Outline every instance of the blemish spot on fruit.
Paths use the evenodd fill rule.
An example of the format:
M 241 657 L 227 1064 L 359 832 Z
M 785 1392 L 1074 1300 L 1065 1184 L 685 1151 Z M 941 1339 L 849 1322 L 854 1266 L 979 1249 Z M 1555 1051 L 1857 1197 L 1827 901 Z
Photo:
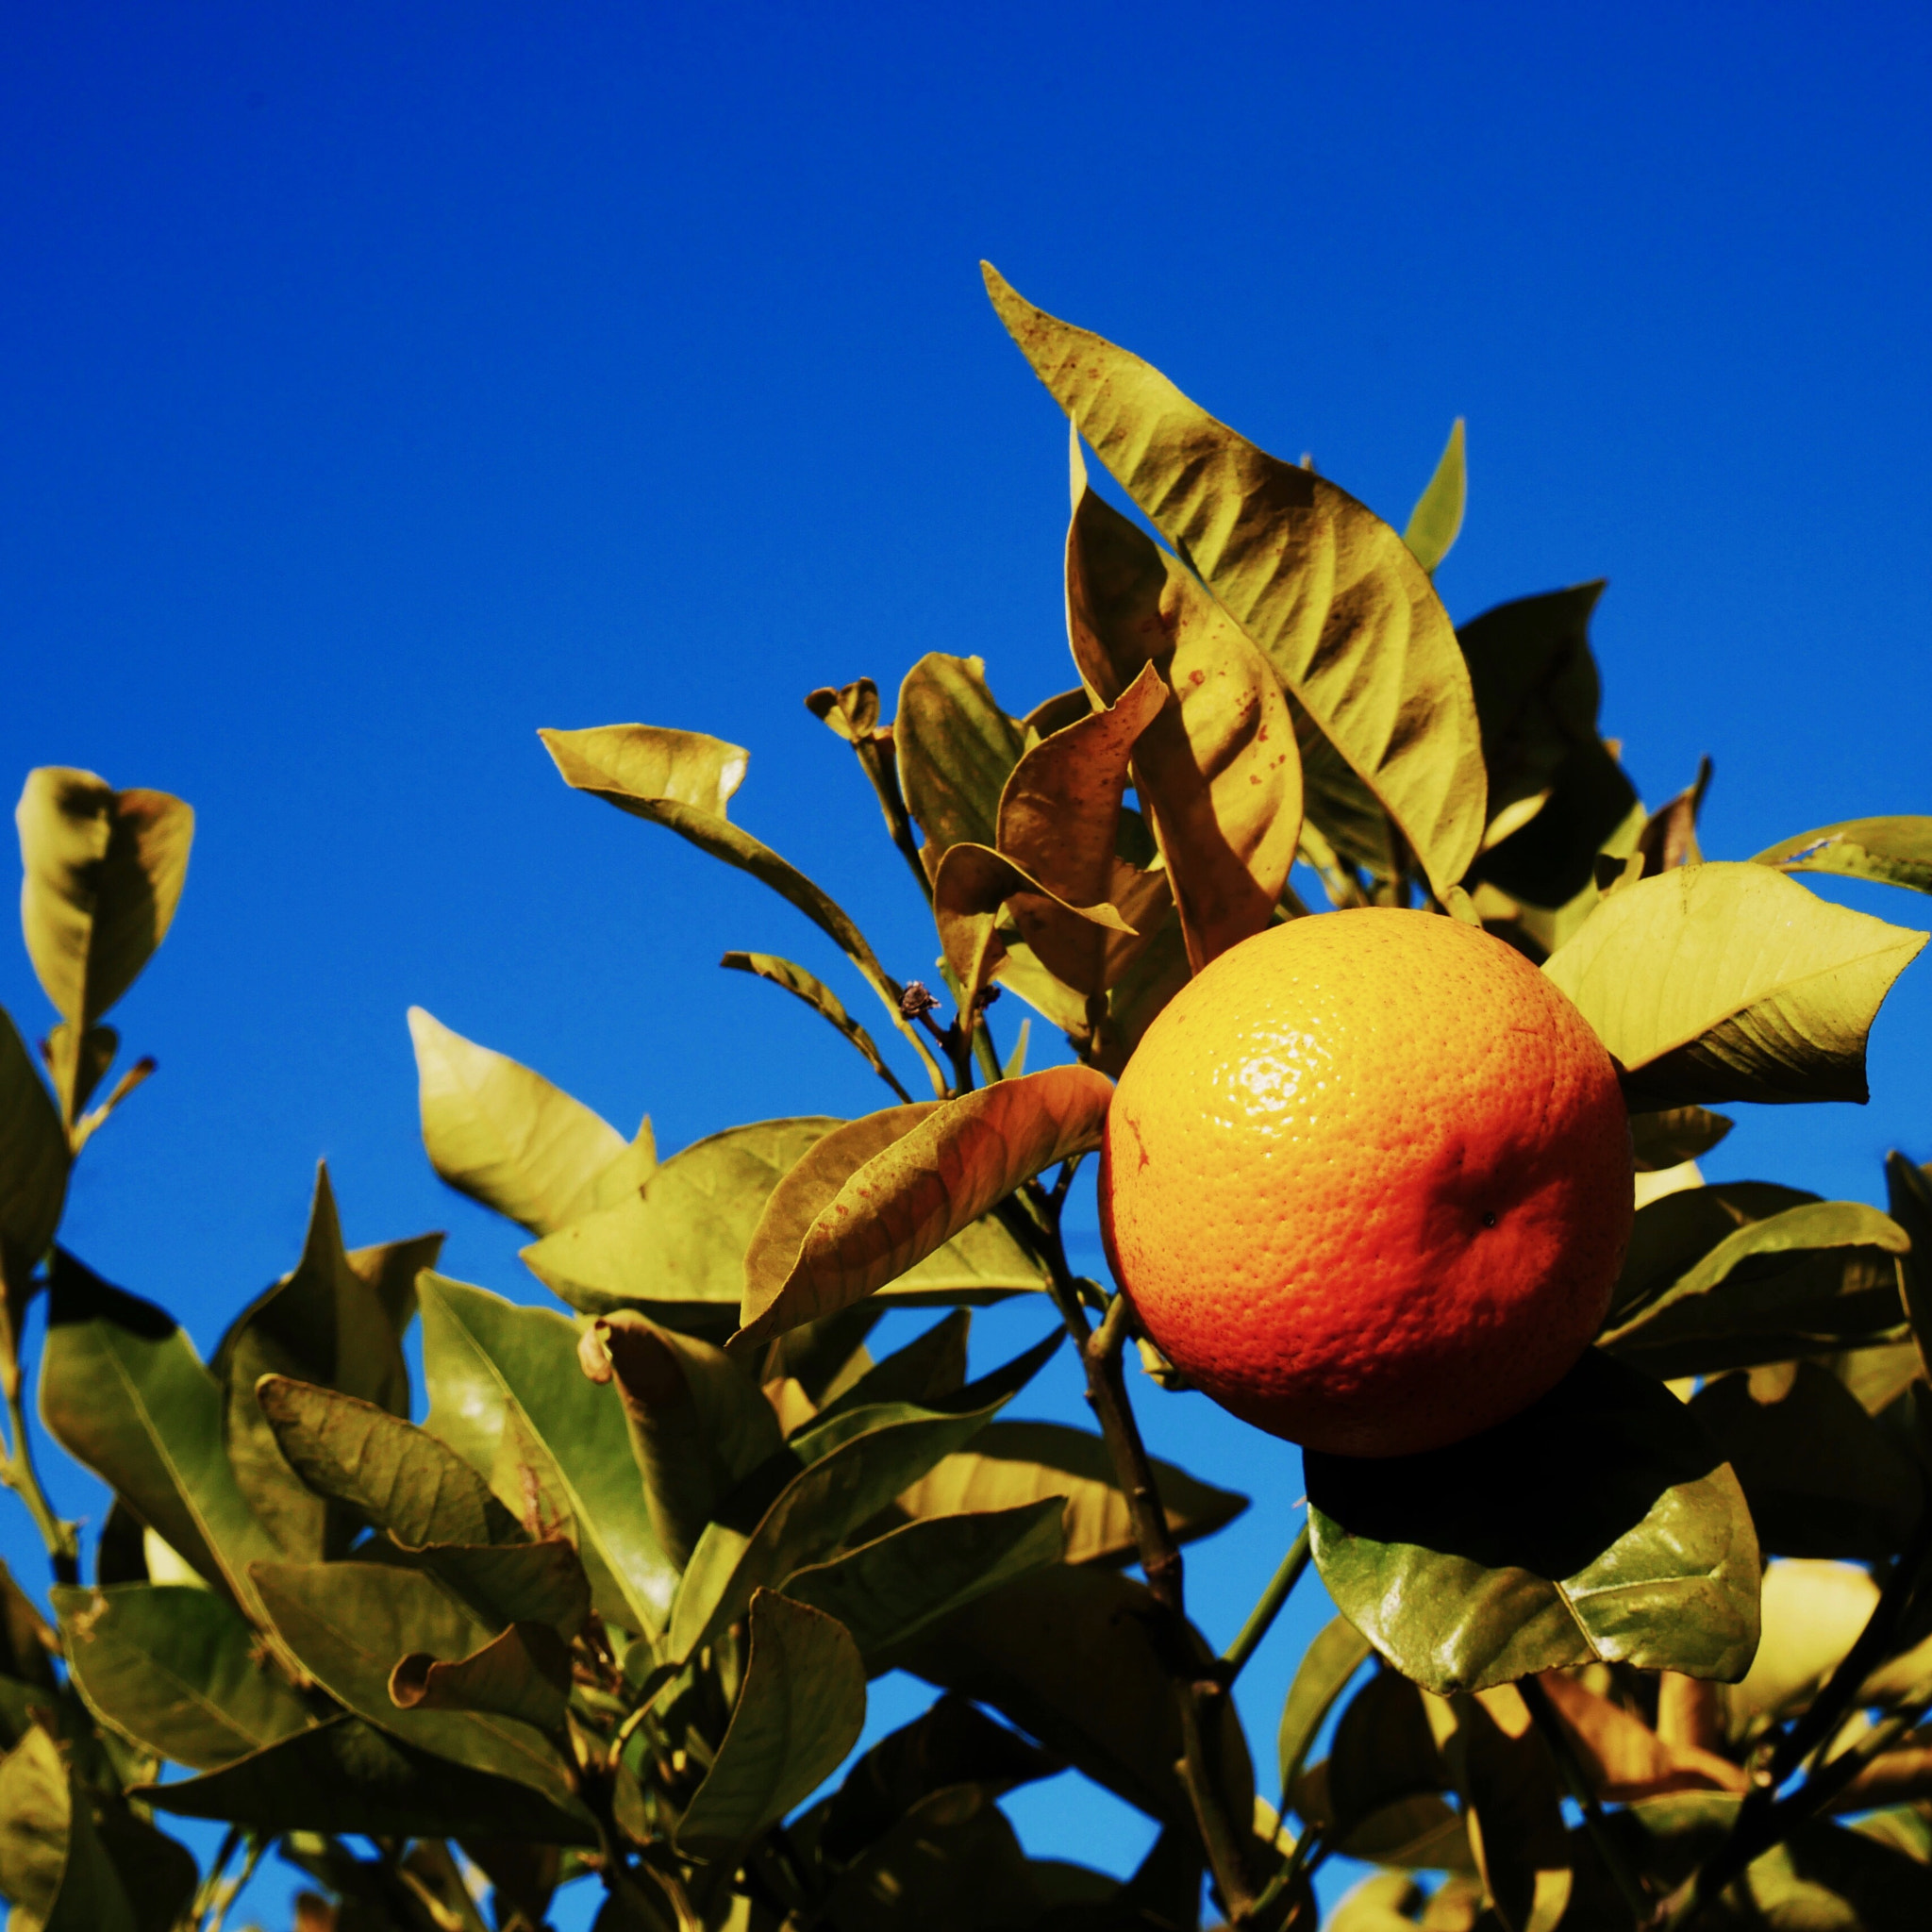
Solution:
M 1493 1229 L 1498 1224 L 1498 1218 L 1494 1212 L 1486 1210 L 1481 1216 L 1481 1225 L 1487 1229 Z

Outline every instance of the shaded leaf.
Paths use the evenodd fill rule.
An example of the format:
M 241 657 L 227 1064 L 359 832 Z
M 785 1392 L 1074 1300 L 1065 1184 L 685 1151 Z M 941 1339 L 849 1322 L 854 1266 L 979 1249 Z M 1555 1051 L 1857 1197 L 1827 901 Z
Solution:
M 833 1416 L 873 1404 L 904 1402 L 917 1406 L 937 1407 L 942 1399 L 956 1394 L 966 1385 L 971 1312 L 958 1308 L 915 1338 L 913 1341 L 868 1368 L 824 1407 L 815 1421 L 822 1422 Z
M 1062 1535 L 1057 1498 L 1004 1509 L 955 1514 L 914 1522 L 824 1561 L 793 1572 L 783 1586 L 785 1595 L 838 1618 L 868 1661 L 913 1640 L 949 1611 L 1010 1579 L 1060 1560 Z
M 601 1615 L 621 1627 L 647 1637 L 660 1628 L 677 1576 L 656 1539 L 618 1398 L 586 1380 L 577 1360 L 578 1332 L 568 1320 L 549 1310 L 518 1307 L 484 1291 L 426 1274 L 421 1280 L 426 1380 L 432 1404 L 426 1425 L 488 1478 L 500 1500 L 536 1534 L 567 1515 Z
M 1328 1824 L 1338 1844 L 1374 1815 L 1401 1800 L 1451 1789 L 1451 1778 L 1437 1743 L 1421 1691 L 1411 1681 L 1385 1668 L 1372 1676 L 1344 1707 L 1326 1761 L 1325 1791 L 1328 1803 Z
M 975 1437 L 971 1448 L 949 1457 L 897 1498 L 898 1507 L 916 1517 L 941 1517 L 965 1511 L 1011 1508 L 1048 1496 L 1064 1497 L 1065 1560 L 1072 1563 L 1121 1563 L 1138 1558 L 1130 1512 L 1105 1443 L 1097 1434 L 1050 1422 L 995 1422 Z M 1152 1466 L 1171 1533 L 1182 1543 L 1214 1534 L 1247 1507 L 1247 1498 L 1201 1482 L 1171 1464 L 1157 1460 Z
M 0 1362 L 9 1361 L 26 1304 L 28 1274 L 43 1257 L 58 1226 L 64 1203 L 69 1165 L 68 1141 L 58 1115 L 10 1018 L 0 1009 L 0 1288 L 5 1293 L 6 1330 L 0 1334 Z
M 1337 1617 L 1319 1632 L 1303 1655 L 1286 1697 L 1278 1729 L 1278 1756 L 1283 1791 L 1292 1800 L 1297 1776 L 1329 1712 L 1373 1653 L 1369 1641 L 1345 1619 Z
M 33 1724 L 0 1763 L 0 1893 L 12 1903 L 8 1932 L 136 1932 L 137 1919 L 95 1830 L 85 1800 L 77 1801 L 68 1770 L 48 1733 Z
M 1503 1425 L 1432 1455 L 1368 1460 L 1305 1453 L 1315 1562 L 1337 1606 L 1402 1674 L 1440 1694 L 1500 1684 L 1533 1672 L 1605 1659 L 1732 1680 L 1742 1675 L 1757 1644 L 1758 1550 L 1739 1483 L 1687 1409 L 1652 1379 L 1593 1350 L 1546 1396 Z
M 1757 1377 L 1734 1374 L 1707 1384 L 1690 1405 L 1740 1478 L 1763 1549 L 1786 1556 L 1885 1560 L 1906 1546 L 1922 1507 L 1922 1483 L 1916 1465 L 1886 1434 L 1838 1379 L 1815 1362 L 1800 1361 L 1788 1384 L 1760 1391 Z
M 705 1530 L 681 1581 L 666 1641 L 668 1656 L 685 1659 L 742 1613 L 757 1587 L 781 1588 L 796 1571 L 829 1555 L 858 1526 L 871 1521 L 903 1490 L 974 1437 L 1054 1352 L 1061 1336 L 1057 1332 L 1003 1370 L 968 1388 L 939 1410 L 894 1403 L 853 1411 L 796 1439 L 791 1447 L 807 1464 L 771 1498 L 755 1485 L 729 1508 Z
M 419 1651 L 460 1659 L 482 1648 L 495 1634 L 426 1574 L 386 1564 L 344 1561 L 321 1564 L 261 1563 L 254 1567 L 257 1588 L 270 1617 L 291 1651 L 338 1703 L 421 1748 L 522 1784 L 559 1809 L 571 1807 L 570 1781 L 564 1762 L 543 1734 L 526 1723 L 496 1713 L 398 1707 L 390 1695 L 391 1674 L 398 1661 Z
M 680 1846 L 702 1857 L 725 1856 L 802 1802 L 842 1760 L 862 1729 L 866 1706 L 864 1670 L 852 1639 L 833 1618 L 761 1590 L 750 1600 L 748 1654 L 743 1682 L 724 1741 L 678 1825 Z
M 408 1015 L 417 1062 L 422 1132 L 431 1164 L 447 1184 L 540 1235 L 550 1233 L 625 1195 L 647 1177 L 656 1162 L 647 1123 L 633 1155 L 615 1127 L 532 1070 L 455 1033 L 421 1008 L 411 1007 Z
M 296 1268 L 261 1295 L 233 1323 L 217 1350 L 212 1367 L 225 1383 L 225 1441 L 238 1484 L 255 1512 L 286 1554 L 308 1559 L 344 1552 L 357 1525 L 352 1513 L 334 1509 L 291 1467 L 257 1398 L 257 1384 L 264 1374 L 291 1376 L 366 1400 L 398 1416 L 408 1417 L 410 1389 L 398 1329 L 371 1284 L 349 1263 L 325 1165 L 319 1168 L 304 1250 Z
M 1668 1741 L 1620 1705 L 1595 1693 L 1575 1678 L 1551 1672 L 1541 1678 L 1541 1688 L 1570 1735 L 1572 1748 L 1591 1793 L 1604 1801 L 1624 1803 L 1677 1790 L 1746 1790 L 1750 1779 L 1742 1768 L 1707 1749 Z M 1666 1681 L 1684 1684 L 1691 1680 L 1674 1677 Z
M 444 1441 L 372 1403 L 283 1376 L 269 1375 L 257 1388 L 258 1402 L 290 1465 L 304 1482 L 322 1495 L 338 1499 L 377 1528 L 390 1531 L 400 1543 L 415 1546 L 432 1543 L 481 1544 L 521 1539 L 516 1520 L 491 1493 L 483 1477 Z
M 1075 660 L 1095 698 L 1114 705 L 1152 665 L 1168 690 L 1164 705 L 1141 728 L 1132 749 L 1134 785 L 1154 822 L 1195 971 L 1223 950 L 1268 925 L 1294 858 L 1301 814 L 1301 765 L 1287 703 L 1264 657 L 1182 566 L 1089 488 L 1075 435 L 1072 447 L 1074 506 L 1066 558 L 1069 634 Z
M 1642 861 L 1635 875 L 1651 876 L 1675 868 L 1704 862 L 1696 824 L 1714 772 L 1711 759 L 1704 757 L 1692 783 L 1649 817 L 1638 840 L 1635 857 Z M 1607 881 L 1604 889 L 1612 890 Z
M 1398 823 L 1440 896 L 1467 870 L 1483 830 L 1484 778 L 1474 708 L 1452 627 L 1420 564 L 1390 527 L 1324 478 L 1270 457 L 1209 416 L 1140 358 L 1025 304 L 989 266 L 984 273 L 995 308 L 1042 381 L 1137 504 L 1268 658 L 1276 673 Z
M 1762 1924 L 1828 1932 L 1917 1932 L 1932 1914 L 1932 1871 L 1911 1855 L 1863 1833 L 1814 1820 L 1751 1865 L 1740 1885 Z
M 67 1589 L 56 1592 L 72 1678 L 94 1715 L 144 1751 L 202 1770 L 218 1767 L 304 1728 L 312 1721 L 308 1703 L 258 1651 L 256 1632 L 224 1597 L 201 1589 L 133 1583 L 101 1591 Z
M 724 1497 L 747 1475 L 784 1447 L 779 1424 L 761 1391 L 723 1352 L 706 1341 L 659 1327 L 635 1310 L 619 1310 L 595 1321 L 580 1347 L 580 1360 L 592 1382 L 615 1381 L 643 1480 L 654 1533 L 672 1563 L 681 1569 Z
M 1811 871 L 1871 879 L 1924 891 L 1932 891 L 1932 816 L 1904 816 L 1863 819 L 1835 824 L 1783 841 L 1755 856 L 1753 862 L 1786 871 Z
M 1731 1131 L 1734 1122 L 1698 1107 L 1686 1107 L 1654 1112 L 1640 1112 L 1631 1116 L 1634 1161 L 1637 1173 L 1658 1173 L 1700 1158 L 1720 1143 Z
M 830 989 L 801 966 L 774 955 L 728 950 L 720 960 L 722 967 L 749 974 L 784 989 L 818 1012 L 855 1046 L 876 1073 L 905 1100 L 910 1098 L 883 1059 L 874 1041 L 863 1026 L 852 1018 Z
M 1660 1297 L 1738 1230 L 1798 1207 L 1818 1202 L 1817 1195 L 1772 1183 L 1733 1182 L 1676 1191 L 1643 1205 L 1635 1215 L 1629 1244 L 1607 1317 L 1607 1327 L 1618 1327 L 1658 1301 Z
M 517 1622 L 465 1657 L 444 1661 L 426 1652 L 414 1652 L 396 1661 L 389 1679 L 390 1695 L 399 1709 L 464 1711 L 510 1717 L 553 1736 L 563 1727 L 572 1681 L 570 1652 L 565 1641 L 547 1622 Z
M 584 1627 L 591 1608 L 591 1582 L 575 1546 L 560 1536 L 538 1541 L 501 1545 L 474 1545 L 435 1542 L 405 1552 L 409 1563 L 431 1574 L 490 1626 L 508 1623 L 544 1623 L 554 1627 L 561 1639 L 571 1640 Z M 364 1546 L 358 1552 L 373 1557 L 382 1554 L 381 1545 Z
M 703 734 L 635 724 L 571 731 L 541 730 L 539 735 L 567 784 L 648 821 L 675 830 L 708 855 L 755 876 L 818 925 L 852 960 L 880 998 L 934 1078 L 935 1092 L 943 1091 L 943 1078 L 915 1030 L 899 1013 L 899 988 L 884 972 L 869 943 L 850 918 L 824 891 L 771 849 L 729 822 L 725 810 L 748 766 L 748 753 Z
M 277 1554 L 277 1547 L 255 1516 L 239 1487 L 223 1445 L 223 1391 L 183 1331 L 159 1308 L 108 1284 L 61 1250 L 57 1250 L 51 1273 L 48 1327 L 42 1365 L 41 1410 L 48 1431 L 98 1476 L 202 1575 L 255 1608 L 247 1565 Z
M 0 1674 L 52 1693 L 58 1686 L 51 1659 L 58 1653 L 58 1640 L 4 1562 L 0 1562 Z
M 93 1026 L 126 991 L 161 941 L 172 922 L 185 880 L 194 813 L 182 800 L 142 788 L 118 792 L 90 772 L 50 767 L 30 772 L 16 811 L 24 868 L 22 919 L 26 947 L 43 989 L 62 1017 L 82 1032 Z
M 588 1846 L 597 1842 L 594 1821 L 573 1805 L 558 1805 L 528 1786 L 419 1748 L 359 1718 L 344 1716 L 316 1726 L 207 1776 L 140 1788 L 132 1794 L 158 1808 L 189 1816 L 226 1820 L 267 1834 L 296 1830 L 386 1837 L 408 1835 L 437 1838 L 494 1832 L 512 1839 Z
M 1569 1842 L 1561 1813 L 1562 1791 L 1554 1761 L 1515 1692 L 1487 1700 L 1458 1696 L 1442 1753 L 1467 1806 L 1470 1840 L 1496 1913 L 1509 1932 L 1554 1932 L 1568 1907 L 1574 1880 Z
M 958 842 L 995 845 L 1000 794 L 1026 746 L 1023 727 L 998 706 L 986 683 L 983 659 L 930 652 L 914 663 L 902 684 L 892 730 L 901 784 L 910 815 L 925 836 L 921 857 L 930 879 L 945 852 Z
M 1778 1102 L 1868 1098 L 1863 1060 L 1867 1032 L 1895 977 L 1924 945 L 1926 937 L 1824 902 L 1775 872 L 1747 863 L 1686 866 L 1607 896 L 1543 970 L 1579 1007 L 1622 1065 L 1632 1104 L 1669 1106 L 1735 1099 Z
M 1028 1074 L 939 1104 L 926 1114 L 892 1108 L 829 1135 L 772 1194 L 746 1257 L 741 1346 L 825 1315 L 879 1289 L 937 1250 L 1041 1169 L 1097 1146 L 1112 1084 L 1089 1069 L 1073 1067 Z
M 1438 464 L 1416 505 L 1404 532 L 1404 541 L 1426 573 L 1432 575 L 1451 550 L 1463 524 L 1466 502 L 1465 421 L 1457 416 Z
M 1923 1371 L 1932 1378 L 1932 1175 L 1894 1150 L 1886 1157 L 1888 1201 L 1892 1219 L 1907 1233 L 1911 1247 L 1900 1264 L 1901 1285 Z
M 1192 1829 L 1192 1810 L 1174 1768 L 1183 1750 L 1171 1674 L 1161 1646 L 1166 1618 L 1143 1585 L 1111 1569 L 1058 1566 L 1007 1585 L 956 1612 L 903 1659 L 904 1667 L 936 1685 L 993 1707 L 1073 1766 L 1151 1816 Z M 1218 1779 L 1224 1790 L 1252 1790 L 1252 1772 L 1238 1724 L 1222 1726 Z M 1208 1648 L 1191 1627 L 1176 1636 L 1184 1655 L 1208 1667 Z

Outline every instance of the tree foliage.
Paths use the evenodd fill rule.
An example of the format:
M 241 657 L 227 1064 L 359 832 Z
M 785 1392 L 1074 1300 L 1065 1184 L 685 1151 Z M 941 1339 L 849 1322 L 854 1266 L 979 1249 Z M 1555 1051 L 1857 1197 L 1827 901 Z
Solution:
M 439 1276 L 435 1235 L 348 1251 L 325 1171 L 296 1266 L 238 1316 L 207 1363 L 165 1310 L 99 1277 L 58 1241 L 69 1170 L 149 1063 L 92 1105 L 121 1048 L 105 1017 L 159 945 L 182 894 L 193 818 L 182 802 L 63 769 L 33 772 L 19 807 L 26 948 L 58 1015 L 36 1067 L 11 1021 L 0 1025 L 0 1374 L 10 1422 L 4 1471 L 47 1543 L 56 1624 L 0 1572 L 0 1885 L 22 1929 L 203 1927 L 270 1845 L 312 1876 L 304 1926 L 455 1929 L 540 1927 L 558 1885 L 593 1878 L 603 1927 L 1099 1931 L 1197 1925 L 1204 1894 L 1234 1924 L 1314 1927 L 1313 1874 L 1336 1855 L 1381 1868 L 1334 1911 L 1336 1932 L 1587 1932 L 1636 1924 L 1917 1926 L 1932 1921 L 1932 1172 L 1890 1158 L 1887 1211 L 1763 1182 L 1705 1186 L 1692 1162 L 1728 1129 L 1713 1104 L 1863 1099 L 1870 1024 L 1925 935 L 1826 903 L 1802 882 L 1820 871 L 1932 891 L 1932 818 L 1869 818 L 1799 833 L 1745 860 L 1705 859 L 1696 821 L 1709 772 L 1651 814 L 1598 728 L 1591 584 L 1523 598 L 1454 627 L 1431 579 L 1463 524 L 1461 422 L 1403 536 L 1314 470 L 1268 457 L 1131 354 L 1032 307 L 989 269 L 994 308 L 1073 425 L 1065 609 L 1078 685 L 1021 718 L 1002 709 L 979 659 L 931 653 L 907 671 L 891 721 L 870 678 L 811 692 L 809 709 L 852 747 L 943 950 L 944 993 L 895 977 L 842 907 L 730 815 L 748 755 L 707 735 L 639 724 L 542 733 L 561 778 L 754 875 L 818 926 L 882 1009 L 876 1035 L 813 973 L 767 952 L 724 955 L 827 1021 L 891 1090 L 879 1112 L 729 1124 L 667 1158 L 516 1062 L 412 1009 L 425 1147 L 441 1178 L 528 1231 L 524 1258 L 560 1311 Z M 1640 1174 L 1637 1228 L 1598 1343 L 1556 1391 L 1498 1429 L 1429 1457 L 1307 1457 L 1308 1525 L 1225 1656 L 1189 1618 L 1179 1548 L 1233 1520 L 1241 1496 L 1146 1457 L 1124 1374 L 1132 1307 L 1067 1265 L 1060 1214 L 1135 1042 L 1189 974 L 1241 940 L 1307 911 L 1292 869 L 1338 906 L 1428 907 L 1517 945 L 1577 1003 L 1620 1063 Z M 1128 1880 L 1024 1853 L 997 1800 L 1069 1766 L 1146 1812 L 1159 1838 Z M 1341 1613 L 1302 1657 L 1263 1773 L 1228 1692 L 1310 1558 Z M 38 1481 L 25 1427 L 25 1314 L 47 1299 L 37 1397 L 47 1431 L 114 1493 L 91 1578 Z M 1008 1419 L 1032 1376 L 1071 1342 L 1098 1428 Z M 969 1380 L 970 1309 L 1013 1296 L 1039 1306 L 1037 1344 Z M 849 1765 L 873 1678 L 898 1668 L 936 1688 L 931 1708 Z M 1066 1065 L 1001 1064 L 985 1009 L 1005 991 L 1066 1036 Z M 228 1843 L 206 1874 L 163 1827 L 169 1816 L 225 1821 Z M 867 1337 L 889 1306 L 936 1311 L 916 1340 L 875 1359 Z M 1092 489 L 1083 438 L 1167 547 Z M 420 1320 L 427 1410 L 419 1417 L 402 1344 Z

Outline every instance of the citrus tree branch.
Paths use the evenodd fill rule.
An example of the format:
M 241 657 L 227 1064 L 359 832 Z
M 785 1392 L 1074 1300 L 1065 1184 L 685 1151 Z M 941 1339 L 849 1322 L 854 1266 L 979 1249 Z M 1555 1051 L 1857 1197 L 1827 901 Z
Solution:
M 1306 1523 L 1232 1643 L 1224 1655 L 1225 1679 L 1230 1686 L 1267 1634 L 1307 1568 L 1311 1557 L 1311 1534 Z
M 24 1398 L 25 1373 L 18 1353 L 17 1324 L 8 1324 L 16 1329 L 9 1345 L 0 1352 L 0 1377 L 8 1418 L 8 1439 L 0 1447 L 0 1480 L 21 1499 L 44 1544 L 57 1584 L 73 1587 L 80 1582 L 77 1525 L 61 1519 L 50 1505 L 35 1465 Z

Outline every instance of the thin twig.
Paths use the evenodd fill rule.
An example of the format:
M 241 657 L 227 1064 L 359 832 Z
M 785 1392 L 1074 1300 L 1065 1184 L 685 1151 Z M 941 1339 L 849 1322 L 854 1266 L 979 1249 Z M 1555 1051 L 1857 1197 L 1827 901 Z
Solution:
M 57 1584 L 73 1587 L 80 1582 L 77 1525 L 60 1519 L 49 1502 L 36 1468 L 23 1396 L 24 1370 L 17 1353 L 19 1337 L 15 1337 L 4 1364 L 5 1401 L 10 1439 L 0 1460 L 0 1480 L 22 1500 L 44 1543 Z
M 1225 1680 L 1230 1686 L 1260 1644 L 1308 1565 L 1312 1550 L 1309 1527 L 1305 1524 L 1239 1633 L 1224 1655 Z

